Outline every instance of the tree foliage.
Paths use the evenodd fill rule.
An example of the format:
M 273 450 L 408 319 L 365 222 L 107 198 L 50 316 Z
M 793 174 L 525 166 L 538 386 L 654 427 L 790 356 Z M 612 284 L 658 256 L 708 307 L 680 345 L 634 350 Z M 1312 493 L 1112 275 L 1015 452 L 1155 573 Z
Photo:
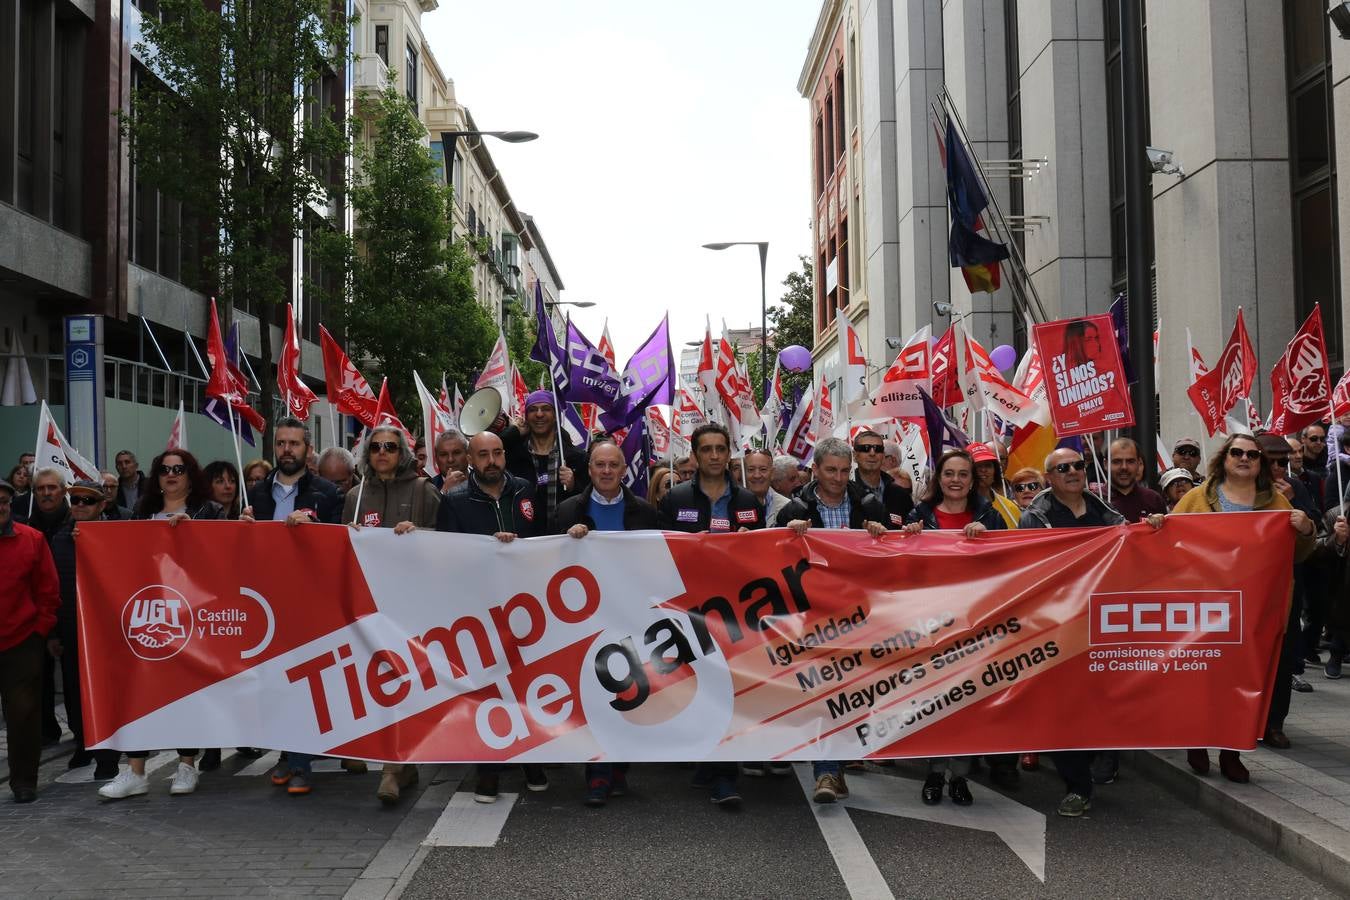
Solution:
M 354 351 L 372 361 L 378 373 L 389 378 L 391 393 L 407 426 L 415 428 L 421 414 L 411 373 L 437 382 L 443 373 L 468 393 L 474 372 L 490 354 L 497 333 L 489 314 L 475 299 L 472 250 L 462 241 L 450 239 L 452 190 L 435 181 L 438 164 L 422 141 L 425 133 L 406 98 L 391 85 L 380 98 L 371 146 L 358 145 L 359 179 L 351 191 L 356 218 L 355 242 L 350 252 L 353 298 L 345 307 L 346 336 Z
M 779 352 L 789 346 L 797 345 L 812 349 L 814 341 L 814 296 L 813 265 L 808 257 L 800 256 L 801 269 L 788 274 L 782 283 L 785 289 L 780 299 L 768 307 L 767 314 L 769 332 L 768 373 L 771 377 L 774 360 Z M 785 398 L 790 398 L 798 388 L 804 389 L 810 384 L 811 372 L 793 373 L 782 370 L 780 374 Z M 748 373 L 757 396 L 760 382 L 760 354 L 756 352 L 748 356 Z
M 537 332 L 537 324 L 533 315 L 519 309 L 512 311 L 506 328 L 506 338 L 511 357 L 528 388 L 532 391 L 542 386 L 549 387 L 546 368 L 543 364 L 531 359 L 529 355 L 535 343 Z
M 292 238 L 317 211 L 341 209 L 342 165 L 350 143 L 340 120 L 324 110 L 318 94 L 326 76 L 345 71 L 349 22 L 328 0 L 235 0 L 222 6 L 194 0 L 158 0 L 158 15 L 144 15 L 138 53 L 154 78 L 144 78 L 132 98 L 131 113 L 122 120 L 140 178 L 181 201 L 200 226 L 201 282 L 218 293 L 227 317 L 238 307 L 259 317 L 263 389 L 259 412 L 271 423 L 275 374 L 269 324 L 279 320 L 275 310 L 290 294 Z

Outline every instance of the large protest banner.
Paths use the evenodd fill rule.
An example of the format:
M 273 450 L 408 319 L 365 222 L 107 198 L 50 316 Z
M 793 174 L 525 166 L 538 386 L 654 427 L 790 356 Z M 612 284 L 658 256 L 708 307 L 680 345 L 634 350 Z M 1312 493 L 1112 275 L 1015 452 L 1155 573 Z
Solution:
M 1289 597 L 1292 545 L 1286 513 L 1173 516 L 1163 526 L 991 533 L 970 541 L 955 532 L 873 538 L 859 532 L 814 532 L 802 539 L 783 529 L 730 535 L 599 534 L 498 543 L 489 538 L 265 523 L 83 523 L 78 544 L 79 630 L 88 744 L 121 749 L 250 745 L 367 759 L 404 761 L 852 759 L 1086 748 L 1253 747 L 1262 731 Z
M 1134 419 L 1128 384 L 1110 316 L 1104 314 L 1037 324 L 1032 327 L 1034 343 L 1048 375 L 1047 396 L 1055 431 L 1061 437 L 1127 427 L 1133 424 Z

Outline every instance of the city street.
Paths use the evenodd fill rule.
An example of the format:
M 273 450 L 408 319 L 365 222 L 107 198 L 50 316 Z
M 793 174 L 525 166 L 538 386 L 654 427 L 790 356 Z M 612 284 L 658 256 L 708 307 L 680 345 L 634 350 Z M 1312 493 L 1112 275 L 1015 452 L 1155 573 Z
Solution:
M 580 766 L 549 767 L 550 790 L 528 794 L 518 772 L 503 775 L 501 799 L 492 806 L 472 802 L 472 775 L 466 766 L 422 766 L 422 782 L 396 807 L 384 810 L 373 797 L 379 774 L 348 775 L 333 760 L 317 763 L 314 793 L 293 798 L 272 787 L 265 774 L 274 757 L 250 761 L 227 752 L 221 771 L 205 774 L 194 796 L 168 796 L 173 754 L 151 755 L 151 796 L 108 804 L 96 801 L 89 769 L 66 772 L 67 753 L 48 747 L 37 804 L 0 804 L 0 830 L 8 847 L 0 868 L 0 895 L 33 897 L 308 896 L 387 897 L 801 897 L 838 898 L 998 896 L 1331 897 L 1338 892 L 1299 872 L 1126 766 L 1116 784 L 1098 788 L 1091 814 L 1077 821 L 1053 815 L 1062 787 L 1049 768 L 1023 774 L 1021 788 L 1001 795 L 976 778 L 974 807 L 923 806 L 918 799 L 921 766 L 912 762 L 850 775 L 848 804 L 817 807 L 803 794 L 806 766 L 794 777 L 741 778 L 745 807 L 738 813 L 718 809 L 688 785 L 692 767 L 676 764 L 635 766 L 629 794 L 598 810 L 583 808 Z M 1323 691 L 1316 698 L 1329 709 L 1350 690 Z

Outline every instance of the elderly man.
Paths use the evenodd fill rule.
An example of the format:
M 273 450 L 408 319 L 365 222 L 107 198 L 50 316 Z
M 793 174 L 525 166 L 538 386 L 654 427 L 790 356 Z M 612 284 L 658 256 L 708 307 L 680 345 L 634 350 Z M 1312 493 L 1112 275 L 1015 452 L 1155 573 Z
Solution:
M 119 750 L 88 751 L 85 746 L 81 704 L 76 583 L 76 541 L 81 523 L 100 519 L 108 503 L 104 484 L 92 481 L 78 481 L 67 489 L 70 516 L 51 539 L 51 549 L 59 579 L 61 604 L 57 612 L 57 624 L 48 641 L 49 651 L 60 660 L 67 718 L 74 736 L 75 750 L 68 762 L 68 769 L 80 768 L 96 762 L 94 777 L 96 781 L 110 780 L 118 774 Z
M 1193 480 L 1198 482 L 1204 479 L 1200 472 L 1201 458 L 1201 450 L 1199 442 L 1195 439 L 1190 437 L 1183 437 L 1174 443 L 1171 456 L 1174 467 L 1186 469 L 1191 473 Z
M 57 573 L 48 544 L 38 530 L 12 521 L 11 509 L 15 491 L 8 482 L 0 479 L 0 705 L 5 719 L 10 786 L 17 804 L 35 801 L 42 740 L 41 702 L 43 658 L 49 658 L 46 639 L 55 628 L 60 597 Z
M 784 454 L 774 456 L 771 479 L 771 486 L 774 491 L 784 496 L 792 497 L 800 486 L 798 481 L 799 463 L 796 457 Z
M 805 485 L 778 515 L 775 524 L 804 536 L 810 527 L 835 529 L 865 529 L 874 539 L 885 533 L 890 515 L 880 499 L 861 482 L 849 478 L 854 454 L 843 440 L 829 436 L 816 444 L 813 461 L 814 480 Z M 812 799 L 817 803 L 832 803 L 849 795 L 840 761 L 835 760 L 823 761 L 813 761 L 814 790 Z M 879 448 L 874 454 L 879 462 L 881 454 Z
M 677 456 L 673 462 L 673 469 L 676 483 L 683 483 L 688 481 L 693 478 L 697 468 L 693 454 Z
M 501 543 L 510 543 L 518 537 L 531 537 L 540 534 L 540 516 L 536 504 L 536 485 L 533 480 L 517 477 L 506 470 L 506 456 L 502 441 L 496 434 L 486 431 L 473 436 L 468 446 L 470 470 L 467 479 L 444 496 L 437 515 L 436 531 L 491 536 Z M 498 799 L 501 764 L 479 764 L 473 798 L 478 803 L 493 803 Z M 526 785 L 530 791 L 541 792 L 548 789 L 548 779 L 541 764 L 523 765 Z
M 559 506 L 555 529 L 577 539 L 585 538 L 592 530 L 613 532 L 657 529 L 659 525 L 656 509 L 621 484 L 626 465 L 622 449 L 610 440 L 591 445 L 588 462 L 588 474 L 591 486 L 590 494 L 581 494 L 568 499 Z M 584 805 L 595 808 L 604 806 L 608 799 L 626 794 L 628 764 L 623 762 L 611 763 L 586 763 L 584 775 L 586 787 Z
M 317 471 L 319 476 L 333 483 L 344 496 L 351 491 L 356 482 L 355 471 L 355 458 L 351 452 L 342 447 L 330 446 L 319 455 Z
M 745 485 L 760 501 L 765 508 L 765 519 L 766 523 L 775 521 L 779 512 L 788 504 L 790 498 L 772 489 L 773 455 L 766 449 L 760 448 L 746 451 L 743 462 L 745 477 Z
M 552 533 L 553 517 L 559 504 L 567 498 L 585 492 L 587 482 L 585 454 L 572 446 L 564 435 L 562 448 L 558 448 L 559 432 L 553 392 L 538 389 L 526 397 L 524 434 L 514 425 L 503 428 L 501 438 L 506 455 L 506 468 L 512 475 L 535 483 L 535 502 L 540 520 L 539 527 L 542 534 Z
M 447 431 L 437 437 L 434 447 L 434 458 L 438 474 L 431 479 L 432 485 L 443 494 L 466 481 L 468 469 L 468 444 L 463 435 L 455 431 Z
M 1124 525 L 1126 521 L 1122 515 L 1088 490 L 1087 465 L 1080 453 L 1070 448 L 1054 450 L 1045 460 L 1045 469 L 1050 489 L 1039 494 L 1021 514 L 1018 528 L 1065 528 Z M 1105 762 L 1093 767 L 1096 751 L 1061 751 L 1053 754 L 1055 766 L 1065 783 L 1067 792 L 1057 810 L 1060 816 L 1079 817 L 1091 809 L 1092 784 L 1114 781 L 1119 755 L 1114 751 L 1104 751 Z M 1151 513 L 1146 519 L 1154 528 L 1161 527 L 1165 516 Z

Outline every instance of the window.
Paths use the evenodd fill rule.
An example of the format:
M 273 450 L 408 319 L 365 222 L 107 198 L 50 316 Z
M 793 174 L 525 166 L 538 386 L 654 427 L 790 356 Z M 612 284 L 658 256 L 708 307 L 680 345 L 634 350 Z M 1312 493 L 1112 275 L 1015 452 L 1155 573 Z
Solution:
M 834 149 L 834 98 L 832 94 L 827 94 L 824 101 L 823 128 L 825 139 L 824 149 L 825 171 L 825 177 L 827 181 L 833 176 L 835 165 L 836 155 Z
M 1320 303 L 1328 352 L 1333 368 L 1342 365 L 1342 352 L 1336 198 L 1333 109 L 1331 105 L 1330 24 L 1321 5 L 1292 0 L 1284 0 L 1288 102 L 1296 318 L 1301 320 L 1310 315 L 1315 305 Z
M 405 86 L 406 96 L 416 111 L 418 105 L 418 88 L 419 84 L 418 53 L 410 42 L 406 45 L 405 66 Z
M 388 45 L 389 41 L 389 27 L 386 25 L 375 25 L 375 53 L 388 67 L 389 61 Z
M 816 194 L 818 198 L 823 192 L 825 185 L 824 152 L 824 142 L 823 123 L 822 119 L 817 118 L 815 123 L 813 148 L 814 158 Z
M 835 160 L 843 159 L 846 145 L 845 124 L 845 108 L 844 75 L 842 66 L 835 72 L 835 81 L 834 96 L 836 101 L 835 106 Z

